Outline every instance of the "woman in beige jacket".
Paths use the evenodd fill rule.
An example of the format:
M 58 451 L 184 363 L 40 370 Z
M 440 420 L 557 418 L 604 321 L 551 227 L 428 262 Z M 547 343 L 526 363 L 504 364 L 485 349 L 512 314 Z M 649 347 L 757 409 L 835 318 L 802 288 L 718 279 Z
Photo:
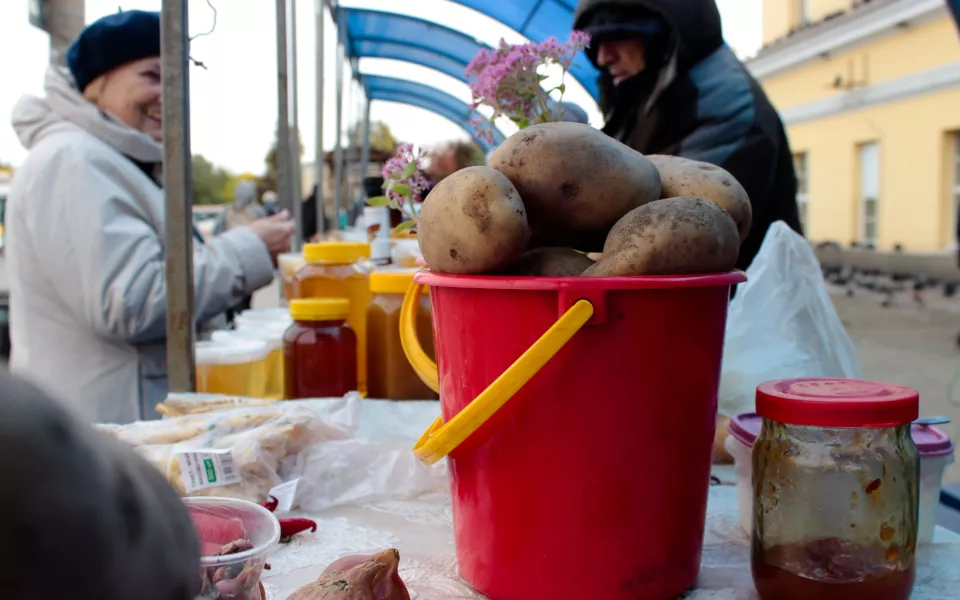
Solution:
M 154 406 L 166 396 L 166 300 L 163 193 L 158 181 L 162 150 L 159 12 L 123 11 L 103 18 L 87 27 L 68 51 L 68 71 L 51 66 L 46 76 L 44 98 L 26 96 L 14 107 L 13 124 L 29 154 L 15 175 L 7 210 L 7 262 L 10 274 L 12 370 L 40 385 L 88 421 L 121 423 L 156 416 Z M 275 254 L 288 248 L 294 224 L 282 214 L 219 235 L 206 244 L 198 237 L 193 248 L 196 322 L 199 328 L 222 318 L 222 313 L 249 294 L 273 281 Z

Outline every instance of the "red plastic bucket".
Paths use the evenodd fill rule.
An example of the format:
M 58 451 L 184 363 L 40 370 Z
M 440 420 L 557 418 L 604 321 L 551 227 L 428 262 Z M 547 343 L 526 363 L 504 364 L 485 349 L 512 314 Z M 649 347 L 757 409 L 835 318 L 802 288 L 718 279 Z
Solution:
M 717 393 L 730 286 L 746 280 L 741 272 L 714 275 L 637 278 L 516 278 L 442 275 L 420 272 L 404 303 L 414 306 L 422 284 L 430 287 L 442 415 L 414 449 L 426 463 L 449 455 L 456 546 L 461 576 L 479 592 L 493 600 L 666 599 L 682 593 L 695 583 L 700 564 L 717 408 Z M 411 361 L 429 385 L 434 374 L 404 324 L 404 346 Z

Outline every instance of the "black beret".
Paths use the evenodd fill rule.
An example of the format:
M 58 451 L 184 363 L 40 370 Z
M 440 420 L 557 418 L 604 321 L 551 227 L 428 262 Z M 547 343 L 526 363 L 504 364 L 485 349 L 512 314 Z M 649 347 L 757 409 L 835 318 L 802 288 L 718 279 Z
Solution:
M 160 13 L 153 11 L 129 10 L 115 13 L 101 18 L 86 27 L 77 39 L 72 43 L 67 52 L 66 62 L 79 88 L 82 92 L 91 81 L 117 67 L 127 63 L 145 58 L 160 56 Z

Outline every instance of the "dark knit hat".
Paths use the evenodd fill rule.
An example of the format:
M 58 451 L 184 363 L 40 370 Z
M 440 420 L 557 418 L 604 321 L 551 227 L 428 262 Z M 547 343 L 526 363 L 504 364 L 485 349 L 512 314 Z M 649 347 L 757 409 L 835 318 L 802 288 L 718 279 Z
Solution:
M 77 39 L 72 43 L 67 52 L 66 61 L 79 89 L 83 91 L 91 81 L 117 67 L 136 60 L 160 55 L 160 13 L 153 11 L 129 10 L 115 13 L 101 18 L 86 27 Z
M 653 66 L 657 66 L 664 61 L 669 44 L 669 27 L 658 14 L 651 11 L 629 7 L 612 7 L 602 6 L 585 14 L 583 28 L 591 37 L 591 43 L 585 52 L 592 63 L 596 66 L 599 47 L 604 42 L 621 40 L 638 39 L 643 41 L 648 61 Z

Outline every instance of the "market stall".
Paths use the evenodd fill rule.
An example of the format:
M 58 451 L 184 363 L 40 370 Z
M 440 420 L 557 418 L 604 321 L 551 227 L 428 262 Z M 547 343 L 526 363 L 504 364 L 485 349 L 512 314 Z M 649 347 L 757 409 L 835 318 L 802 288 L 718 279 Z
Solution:
M 526 113 L 509 113 L 522 132 L 503 141 L 487 165 L 463 169 L 437 183 L 427 204 L 420 195 L 426 187 L 418 151 L 405 145 L 384 169 L 385 193 L 340 240 L 297 247 L 283 259 L 289 307 L 240 314 L 234 331 L 194 343 L 188 218 L 190 205 L 185 2 L 164 2 L 164 94 L 168 233 L 168 352 L 172 394 L 158 409 L 164 420 L 98 428 L 135 448 L 184 496 L 202 545 L 203 599 L 334 597 L 377 584 L 387 598 L 482 598 L 695 598 L 772 599 L 856 597 L 899 600 L 952 598 L 960 582 L 960 537 L 933 526 L 922 504 L 935 495 L 953 444 L 936 430 L 914 430 L 920 402 L 914 390 L 861 380 L 854 350 L 827 297 L 812 249 L 782 223 L 773 224 L 747 276 L 733 268 L 751 222 L 749 199 L 737 181 L 717 167 L 675 157 L 646 158 L 583 124 L 562 123 L 540 80 L 514 98 L 516 112 L 538 106 L 536 131 Z M 289 72 L 286 53 L 289 6 L 278 0 L 279 176 L 288 198 L 297 118 L 288 112 Z M 364 76 L 367 98 L 419 103 L 456 117 L 444 96 L 387 78 Z M 544 38 L 573 8 L 557 0 L 524 4 L 517 30 Z M 342 132 L 343 69 L 364 39 L 350 37 L 350 13 L 328 4 L 338 24 L 337 129 Z M 586 38 L 577 32 L 566 42 L 520 49 L 568 69 L 582 63 Z M 429 271 L 400 270 L 406 232 L 416 227 L 415 252 Z M 335 184 L 338 213 L 345 160 L 338 134 Z M 763 424 L 747 437 L 744 414 L 755 410 Z M 387 205 L 404 213 L 406 221 L 391 233 Z M 499 7 L 489 14 L 507 22 L 518 18 Z M 504 57 L 481 47 L 480 64 Z M 734 467 L 723 466 L 725 450 L 741 457 Z M 503 117 L 510 102 L 488 100 Z M 553 247 L 529 249 L 535 236 Z

